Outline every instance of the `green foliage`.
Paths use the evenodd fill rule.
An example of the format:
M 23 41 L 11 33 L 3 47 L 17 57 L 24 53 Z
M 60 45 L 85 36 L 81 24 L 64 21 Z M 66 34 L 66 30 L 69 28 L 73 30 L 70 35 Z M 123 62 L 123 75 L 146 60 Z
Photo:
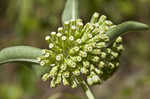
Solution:
M 21 88 L 17 85 L 10 83 L 12 84 L 0 84 L 0 98 L 3 99 L 21 99 L 23 94 L 23 92 Z

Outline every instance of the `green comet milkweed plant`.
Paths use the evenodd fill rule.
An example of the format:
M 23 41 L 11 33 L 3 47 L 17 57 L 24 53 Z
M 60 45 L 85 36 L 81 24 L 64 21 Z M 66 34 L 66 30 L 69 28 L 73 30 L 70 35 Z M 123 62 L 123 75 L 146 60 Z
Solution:
M 42 79 L 45 81 L 50 78 L 52 79 L 50 85 L 52 88 L 61 83 L 62 81 L 64 85 L 69 85 L 73 88 L 77 87 L 80 83 L 77 79 L 77 78 L 81 78 L 86 80 L 88 84 L 89 85 L 93 85 L 98 84 L 105 80 L 107 78 L 112 75 L 112 74 L 119 66 L 119 57 L 123 49 L 122 40 L 121 36 L 120 38 L 119 36 L 111 46 L 107 46 L 110 40 L 109 36 L 105 33 L 111 28 L 117 27 L 111 22 L 112 21 L 106 20 L 106 16 L 102 15 L 99 19 L 99 14 L 95 13 L 92 17 L 90 22 L 84 25 L 81 19 L 73 19 L 69 21 L 65 21 L 63 25 L 63 27 L 59 27 L 57 31 L 57 34 L 56 32 L 52 32 L 47 36 L 45 38 L 49 45 L 49 49 L 44 49 L 42 50 L 42 54 L 39 58 L 38 56 L 38 62 L 39 60 L 41 66 L 44 66 L 49 68 L 49 72 L 43 75 Z
M 89 23 L 84 24 L 78 16 L 78 0 L 67 0 L 65 8 L 62 17 L 62 27 L 59 27 L 57 31 L 49 33 L 45 38 L 46 42 L 48 43 L 49 47 L 48 49 L 44 49 L 36 48 L 28 46 L 17 46 L 5 48 L 0 51 L 0 64 L 11 62 L 27 62 L 39 64 L 48 71 L 43 74 L 42 79 L 43 81 L 50 80 L 50 86 L 53 88 L 60 84 L 61 82 L 65 85 L 71 86 L 72 88 L 81 87 L 86 94 L 89 99 L 95 99 L 93 94 L 89 87 L 93 85 L 100 84 L 107 79 L 116 71 L 119 66 L 119 59 L 123 49 L 122 40 L 121 35 L 129 31 L 134 31 L 147 30 L 149 27 L 145 24 L 133 21 L 128 21 L 118 25 L 114 25 L 111 21 L 107 20 L 106 16 L 103 15 L 99 17 L 99 13 L 94 13 Z

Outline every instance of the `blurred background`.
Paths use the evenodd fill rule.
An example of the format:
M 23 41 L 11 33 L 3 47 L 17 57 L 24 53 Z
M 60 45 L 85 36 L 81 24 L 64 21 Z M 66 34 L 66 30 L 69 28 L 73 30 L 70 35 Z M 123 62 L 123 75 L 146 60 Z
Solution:
M 0 49 L 10 46 L 21 45 L 30 45 L 35 47 L 46 48 L 48 46 L 44 40 L 44 38 L 48 32 L 56 30 L 58 26 L 61 26 L 61 15 L 65 4 L 65 0 L 0 0 Z M 150 43 L 150 29 L 149 31 L 133 32 L 123 36 L 125 49 L 121 58 L 121 65 L 118 71 L 109 79 L 102 84 L 92 87 L 97 99 L 150 99 Z M 49 88 L 49 82 L 45 82 L 41 81 L 40 76 L 41 76 L 40 67 L 27 64 L 10 63 L 0 66 L 0 99 L 87 99 L 83 92 L 80 88 L 74 89 L 67 87 L 61 86 L 54 89 Z M 118 24 L 124 21 L 131 20 L 139 21 L 150 25 L 150 0 L 80 0 L 80 17 L 85 21 L 83 22 L 88 22 L 91 16 L 94 12 L 98 12 L 105 15 L 116 24 Z

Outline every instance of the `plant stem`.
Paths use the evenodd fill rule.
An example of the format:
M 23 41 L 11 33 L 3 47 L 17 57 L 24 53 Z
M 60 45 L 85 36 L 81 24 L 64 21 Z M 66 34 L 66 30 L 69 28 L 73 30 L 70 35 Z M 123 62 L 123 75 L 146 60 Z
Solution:
M 94 95 L 92 91 L 88 85 L 84 80 L 81 80 L 81 78 L 77 78 L 77 80 L 80 84 L 81 87 L 85 93 L 87 95 L 88 99 L 95 99 Z

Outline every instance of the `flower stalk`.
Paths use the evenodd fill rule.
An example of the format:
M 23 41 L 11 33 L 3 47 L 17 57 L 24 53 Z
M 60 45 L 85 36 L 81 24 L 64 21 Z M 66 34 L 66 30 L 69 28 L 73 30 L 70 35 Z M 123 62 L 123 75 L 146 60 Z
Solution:
M 85 81 L 80 79 L 81 78 L 75 78 L 79 81 L 77 82 L 80 82 L 80 86 L 88 98 L 89 99 L 95 99 L 95 97 L 92 91 L 88 85 Z

